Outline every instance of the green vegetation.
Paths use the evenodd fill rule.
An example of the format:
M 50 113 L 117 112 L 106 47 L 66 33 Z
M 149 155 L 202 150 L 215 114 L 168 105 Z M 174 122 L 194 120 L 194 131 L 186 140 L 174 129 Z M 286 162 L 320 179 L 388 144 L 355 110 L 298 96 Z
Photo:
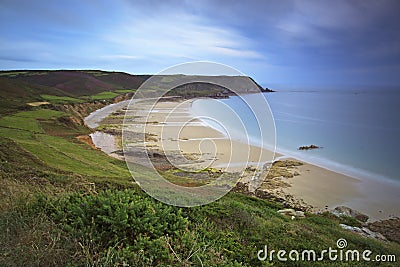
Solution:
M 72 103 L 80 103 L 84 102 L 83 100 L 71 97 L 65 96 L 44 95 L 43 95 L 40 96 L 45 100 L 50 102 L 51 103 L 55 104 Z
M 90 97 L 93 100 L 102 100 L 111 99 L 119 95 L 117 94 L 119 93 L 111 92 L 103 92 L 99 93 Z
M 125 263 L 131 266 L 184 266 L 188 265 L 203 266 L 269 266 L 268 262 L 260 262 L 255 255 L 266 243 L 270 249 L 294 249 L 299 250 L 312 249 L 319 251 L 336 246 L 336 241 L 339 237 L 347 240 L 349 249 L 370 250 L 377 254 L 397 254 L 400 246 L 393 244 L 386 244 L 360 237 L 340 228 L 339 219 L 328 216 L 307 214 L 307 219 L 294 220 L 276 213 L 279 205 L 251 197 L 235 194 L 229 194 L 220 200 L 206 206 L 194 208 L 178 208 L 163 204 L 147 196 L 136 189 L 115 190 L 103 190 L 96 194 L 88 192 L 68 193 L 61 197 L 50 197 L 44 194 L 37 194 L 28 205 L 15 206 L 10 210 L 0 216 L 0 230 L 9 229 L 3 237 L 1 252 L 6 263 L 12 261 L 17 265 L 25 265 L 29 263 L 57 265 L 63 263 L 96 266 L 117 266 Z M 310 264 L 314 266 L 330 266 L 328 260 Z M 365 266 L 363 262 L 351 262 L 350 266 Z M 273 262 L 278 266 L 291 266 L 290 262 L 283 263 Z M 25 224 L 32 226 L 33 233 L 26 229 Z M 18 243 L 16 247 L 10 246 L 22 241 L 28 244 Z M 33 242 L 37 247 L 27 246 Z M 21 257 L 16 256 L 25 249 Z M 12 215 L 11 220 L 6 217 Z
M 137 90 L 135 89 L 118 89 L 120 90 L 115 90 L 115 92 L 120 93 L 129 93 L 134 92 Z
M 47 126 L 52 125 L 57 126 L 57 118 L 67 115 L 59 111 L 49 110 L 36 110 L 17 113 L 17 114 L 0 119 L 0 126 L 7 128 L 0 131 L 0 136 L 10 138 L 14 140 L 26 150 L 31 153 L 51 167 L 84 175 L 115 178 L 123 177 L 128 178 L 129 174 L 124 165 L 118 161 L 118 165 L 115 160 L 105 155 L 101 152 L 88 149 L 87 145 L 59 136 L 53 136 L 45 133 L 41 124 L 46 123 L 47 131 L 52 132 Z M 61 126 L 60 132 L 64 129 L 65 134 L 72 130 L 65 125 Z
M 77 140 L 75 136 L 86 135 L 91 132 L 80 124 L 76 114 L 58 111 L 56 101 L 52 107 L 25 109 L 21 103 L 42 94 L 49 95 L 54 100 L 64 96 L 79 99 L 78 95 L 49 94 L 47 87 L 36 88 L 25 84 L 30 91 L 21 90 L 19 95 L 9 99 L 13 103 L 1 105 L 0 132 L 0 231 L 0 266 L 303 266 L 305 262 L 262 262 L 257 259 L 257 251 L 267 245 L 270 250 L 289 249 L 321 251 L 330 247 L 335 248 L 338 238 L 345 238 L 348 243 L 347 249 L 371 250 L 374 254 L 395 254 L 398 261 L 400 254 L 400 246 L 392 242 L 380 242 L 362 237 L 342 229 L 340 223 L 359 225 L 351 218 L 337 218 L 329 214 L 306 214 L 306 218 L 293 220 L 277 212 L 283 205 L 232 192 L 219 200 L 208 205 L 194 208 L 182 208 L 166 205 L 148 196 L 135 184 L 124 162 L 114 159 L 82 142 Z M 311 266 L 365 266 L 363 262 L 323 262 L 310 262 Z M 166 173 L 171 181 L 183 184 L 191 183 L 189 178 L 175 176 L 174 172 Z M 146 177 L 150 171 L 138 164 L 134 169 L 135 173 Z M 113 81 L 107 73 L 93 71 L 92 75 L 108 81 Z M 36 75 L 14 72 L 15 77 L 31 78 Z M 54 73 L 50 72 L 35 76 L 51 78 Z M 116 73 L 117 77 L 125 77 L 123 73 Z M 102 95 L 110 96 L 110 91 Z

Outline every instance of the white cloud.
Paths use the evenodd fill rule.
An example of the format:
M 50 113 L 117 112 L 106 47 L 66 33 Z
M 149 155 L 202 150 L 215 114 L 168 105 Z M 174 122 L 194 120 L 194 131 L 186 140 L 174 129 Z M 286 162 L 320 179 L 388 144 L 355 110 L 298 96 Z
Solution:
M 138 17 L 126 21 L 112 32 L 107 34 L 104 39 L 115 47 L 115 53 L 136 57 L 183 58 L 199 60 L 207 60 L 211 59 L 215 60 L 222 57 L 232 57 L 244 59 L 248 59 L 263 58 L 263 55 L 252 49 L 253 44 L 251 40 L 230 29 L 220 27 L 213 25 L 208 25 L 205 20 L 192 15 L 182 14 L 169 15 L 161 14 L 156 17 L 146 16 Z

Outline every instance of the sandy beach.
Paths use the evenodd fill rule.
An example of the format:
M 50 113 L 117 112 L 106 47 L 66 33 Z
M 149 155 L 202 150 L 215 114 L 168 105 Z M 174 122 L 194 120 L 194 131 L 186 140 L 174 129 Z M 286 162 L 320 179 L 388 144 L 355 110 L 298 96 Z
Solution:
M 272 151 L 255 146 L 249 145 L 238 140 L 232 139 L 220 132 L 210 127 L 193 116 L 190 111 L 191 100 L 183 102 L 159 102 L 149 114 L 143 113 L 143 118 L 148 114 L 147 123 L 137 124 L 137 128 L 143 127 L 145 132 L 153 137 L 146 142 L 147 147 L 157 147 L 161 150 L 167 152 L 179 152 L 191 158 L 197 158 L 202 161 L 201 168 L 207 167 L 216 168 L 229 172 L 238 171 L 248 164 L 252 166 L 259 166 L 261 162 L 272 161 L 274 154 Z M 146 107 L 140 107 L 139 110 L 146 110 Z M 146 106 L 145 102 L 137 104 Z
M 197 170 L 208 168 L 212 168 L 227 172 L 242 172 L 250 166 L 262 172 L 264 163 L 273 161 L 282 156 L 267 149 L 247 144 L 240 140 L 235 140 L 195 118 L 190 109 L 191 104 L 194 100 L 184 101 L 160 101 L 149 111 L 150 107 L 146 101 L 135 103 L 135 109 L 140 112 L 135 114 L 135 126 L 138 131 L 144 131 L 149 138 L 145 140 L 146 147 L 164 154 L 179 154 L 184 157 L 185 161 L 179 160 L 175 157 L 168 157 L 171 164 L 180 169 Z M 314 211 L 320 211 L 331 210 L 337 206 L 344 205 L 358 210 L 368 215 L 372 221 L 391 217 L 400 216 L 398 205 L 400 198 L 399 188 L 390 184 L 376 181 L 363 180 L 351 177 L 307 163 L 301 161 L 302 165 L 289 168 L 296 175 L 277 177 L 273 177 L 274 181 L 283 186 L 269 190 L 290 195 L 312 206 Z M 244 175 L 242 179 L 250 179 Z

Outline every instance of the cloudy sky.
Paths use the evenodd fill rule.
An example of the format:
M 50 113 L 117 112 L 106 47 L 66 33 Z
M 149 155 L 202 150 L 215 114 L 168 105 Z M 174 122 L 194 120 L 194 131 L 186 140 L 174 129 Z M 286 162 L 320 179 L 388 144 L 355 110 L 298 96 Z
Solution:
M 333 1 L 311 0 L 306 1 L 288 0 L 277 1 L 179 0 L 116 0 L 70 0 L 66 1 L 50 0 L 21 1 L 17 0 L 0 0 L 0 69 L 96 69 L 124 71 L 135 74 L 142 73 L 156 73 L 172 65 L 197 60 L 219 62 L 233 67 L 254 78 L 263 85 L 273 85 L 279 87 L 300 87 L 361 86 L 400 86 L 400 0 L 339 0 Z

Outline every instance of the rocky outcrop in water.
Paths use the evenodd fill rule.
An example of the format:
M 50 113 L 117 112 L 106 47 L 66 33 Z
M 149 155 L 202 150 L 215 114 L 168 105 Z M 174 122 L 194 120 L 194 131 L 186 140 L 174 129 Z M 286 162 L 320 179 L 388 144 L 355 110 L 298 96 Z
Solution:
M 300 150 L 304 150 L 317 149 L 322 147 L 316 145 L 312 144 L 313 145 L 305 146 L 301 146 L 297 149 Z

